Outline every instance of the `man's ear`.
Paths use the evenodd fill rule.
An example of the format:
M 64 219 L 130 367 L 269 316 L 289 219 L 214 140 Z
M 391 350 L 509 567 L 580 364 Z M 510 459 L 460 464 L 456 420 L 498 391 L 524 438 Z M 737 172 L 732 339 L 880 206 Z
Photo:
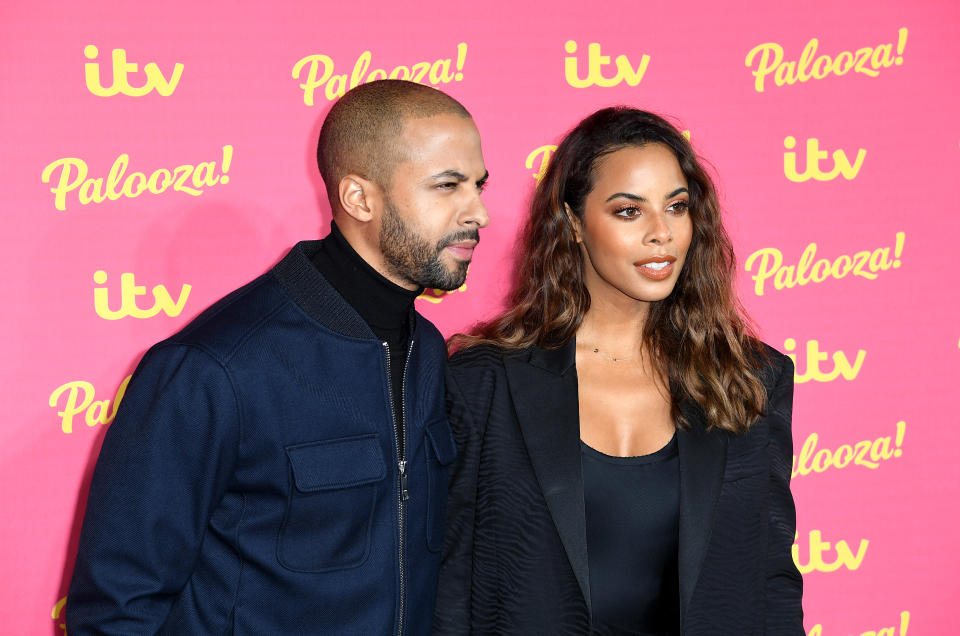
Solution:
M 567 218 L 573 229 L 575 240 L 578 244 L 582 244 L 582 227 L 580 219 L 574 214 L 568 204 L 564 201 L 564 211 L 567 217 Z
M 358 222 L 367 223 L 373 220 L 378 209 L 380 200 L 380 189 L 375 183 L 356 174 L 348 174 L 341 179 L 338 185 L 338 196 L 340 205 L 347 214 Z

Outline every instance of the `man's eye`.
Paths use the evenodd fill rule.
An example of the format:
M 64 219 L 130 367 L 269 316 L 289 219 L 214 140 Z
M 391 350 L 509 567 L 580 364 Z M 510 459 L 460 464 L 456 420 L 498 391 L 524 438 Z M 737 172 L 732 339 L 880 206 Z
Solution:
M 446 182 L 436 185 L 437 189 L 446 190 L 453 190 L 457 188 L 458 184 L 457 182 Z

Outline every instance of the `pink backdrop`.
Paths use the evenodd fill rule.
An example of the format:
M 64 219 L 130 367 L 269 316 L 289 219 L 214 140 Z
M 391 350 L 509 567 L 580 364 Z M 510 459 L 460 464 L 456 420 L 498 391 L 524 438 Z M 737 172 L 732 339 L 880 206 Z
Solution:
M 798 507 L 796 559 L 804 572 L 808 634 L 954 634 L 960 553 L 955 546 L 960 479 L 952 453 L 960 443 L 954 399 L 960 346 L 959 206 L 950 187 L 960 172 L 960 38 L 960 4 L 952 0 L 889 2 L 718 3 L 693 0 L 662 2 L 445 3 L 343 2 L 6 3 L 0 11 L 4 298 L 1 383 L 6 420 L 0 428 L 0 632 L 14 634 L 58 634 L 92 467 L 123 382 L 147 346 L 177 330 L 211 302 L 267 269 L 294 241 L 326 234 L 330 214 L 313 159 L 316 134 L 332 98 L 354 83 L 390 74 L 436 85 L 461 100 L 476 115 L 492 180 L 486 198 L 491 217 L 464 290 L 418 301 L 419 308 L 448 335 L 499 309 L 510 264 L 512 242 L 547 147 L 586 114 L 607 104 L 631 104 L 670 115 L 714 167 L 739 259 L 740 291 L 767 341 L 797 358 L 794 492 Z

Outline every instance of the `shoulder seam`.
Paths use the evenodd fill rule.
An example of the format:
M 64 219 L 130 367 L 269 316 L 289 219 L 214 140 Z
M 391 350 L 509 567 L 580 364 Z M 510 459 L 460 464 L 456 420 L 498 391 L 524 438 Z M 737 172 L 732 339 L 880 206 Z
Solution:
M 162 344 L 190 346 L 203 351 L 225 366 L 242 346 L 270 319 L 276 314 L 283 309 L 287 302 L 286 298 L 280 298 L 275 306 L 268 311 L 259 319 L 246 328 L 242 334 L 222 352 L 218 352 L 201 340 L 193 337 L 198 329 L 191 329 L 184 335 L 176 335 Z M 234 300 L 224 307 L 219 309 L 211 318 L 218 316 L 225 308 L 234 305 Z
M 266 322 L 272 318 L 283 309 L 286 303 L 285 299 L 281 298 L 278 304 L 247 329 L 245 333 L 236 341 L 226 356 L 228 362 L 236 353 Z

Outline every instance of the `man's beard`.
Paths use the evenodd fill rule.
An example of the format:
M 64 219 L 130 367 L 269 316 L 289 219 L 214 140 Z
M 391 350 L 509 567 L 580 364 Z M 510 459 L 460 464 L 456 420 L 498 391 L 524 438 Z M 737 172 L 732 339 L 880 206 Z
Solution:
M 479 233 L 477 229 L 459 231 L 443 237 L 434 246 L 412 230 L 388 200 L 385 205 L 379 236 L 380 247 L 387 267 L 392 274 L 424 288 L 432 288 L 450 291 L 457 289 L 465 282 L 469 262 L 459 261 L 453 271 L 448 270 L 440 260 L 444 248 L 448 245 L 466 240 L 473 240 L 479 242 Z

